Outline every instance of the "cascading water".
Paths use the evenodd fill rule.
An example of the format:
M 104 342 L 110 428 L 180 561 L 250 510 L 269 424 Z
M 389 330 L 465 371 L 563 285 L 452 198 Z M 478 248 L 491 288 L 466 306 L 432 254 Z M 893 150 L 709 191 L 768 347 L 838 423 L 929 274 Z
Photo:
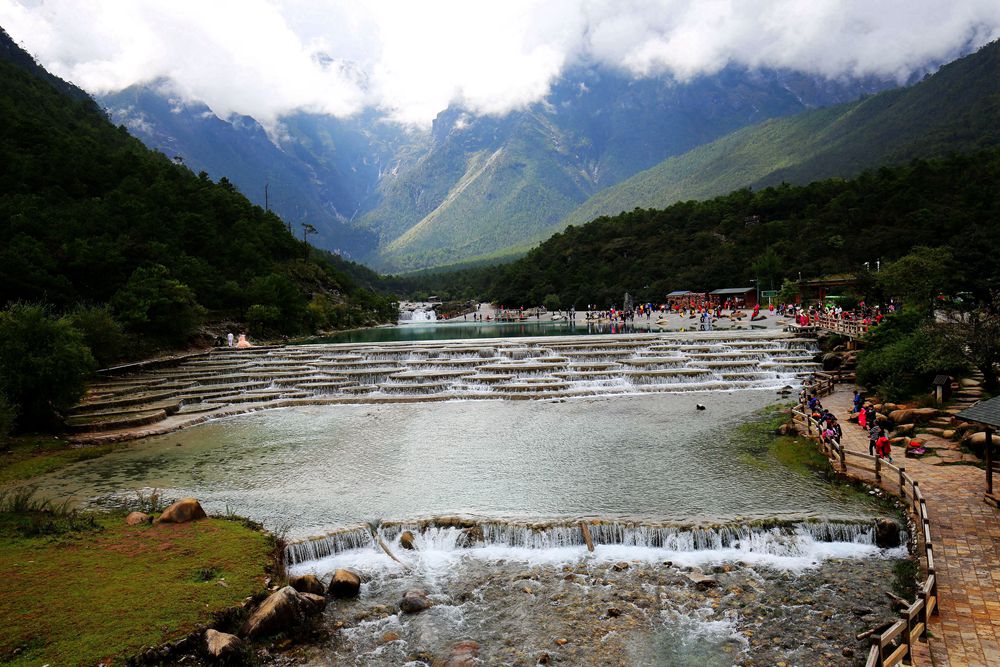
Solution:
M 437 321 L 436 313 L 432 304 L 426 303 L 404 303 L 400 303 L 398 320 L 400 324 L 425 323 L 433 322 Z

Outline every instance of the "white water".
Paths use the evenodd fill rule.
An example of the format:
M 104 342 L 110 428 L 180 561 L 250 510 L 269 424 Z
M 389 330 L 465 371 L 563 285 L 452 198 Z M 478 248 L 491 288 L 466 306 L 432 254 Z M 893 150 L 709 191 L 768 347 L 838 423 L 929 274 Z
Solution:
M 850 558 L 904 558 L 906 547 L 884 550 L 874 545 L 871 523 L 821 522 L 801 522 L 767 527 L 737 525 L 699 529 L 631 525 L 618 523 L 590 525 L 595 551 L 587 552 L 579 525 L 555 525 L 541 529 L 506 523 L 480 523 L 484 541 L 468 547 L 462 528 L 430 526 L 421 531 L 417 525 L 394 525 L 379 529 L 379 535 L 403 564 L 392 561 L 375 542 L 366 526 L 317 539 L 289 544 L 285 555 L 294 574 L 312 573 L 323 576 L 338 568 L 353 568 L 368 572 L 397 572 L 408 568 L 432 577 L 436 573 L 444 574 L 464 557 L 485 561 L 515 561 L 533 565 L 559 565 L 587 559 L 596 562 L 636 561 L 654 564 L 669 561 L 678 566 L 702 567 L 724 563 L 741 563 L 797 572 L 818 565 L 824 560 Z M 415 551 L 403 550 L 398 536 L 405 530 L 413 532 Z

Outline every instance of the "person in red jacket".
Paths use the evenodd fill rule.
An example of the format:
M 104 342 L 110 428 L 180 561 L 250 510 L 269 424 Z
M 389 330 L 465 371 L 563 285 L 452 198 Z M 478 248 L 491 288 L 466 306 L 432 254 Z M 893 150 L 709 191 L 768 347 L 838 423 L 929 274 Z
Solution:
M 891 444 L 884 430 L 881 435 L 877 440 L 875 449 L 876 451 L 876 455 L 880 458 L 888 459 L 890 463 L 892 462 L 891 449 Z

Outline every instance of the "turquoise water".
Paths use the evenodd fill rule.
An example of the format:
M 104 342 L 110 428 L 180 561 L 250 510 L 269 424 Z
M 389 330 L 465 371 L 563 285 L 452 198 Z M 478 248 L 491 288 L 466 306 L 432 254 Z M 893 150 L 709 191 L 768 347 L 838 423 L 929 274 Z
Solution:
M 309 339 L 304 343 L 370 343 L 404 341 L 533 337 L 540 336 L 589 335 L 627 333 L 642 333 L 650 331 L 678 330 L 674 328 L 662 328 L 651 322 L 643 321 L 626 326 L 593 323 L 541 322 L 496 323 L 488 322 L 458 322 L 413 324 L 346 331 L 327 337 Z

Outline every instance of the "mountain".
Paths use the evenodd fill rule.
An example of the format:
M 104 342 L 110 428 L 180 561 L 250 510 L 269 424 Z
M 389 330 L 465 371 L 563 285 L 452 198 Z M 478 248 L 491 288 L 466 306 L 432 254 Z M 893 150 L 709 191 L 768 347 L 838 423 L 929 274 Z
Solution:
M 264 184 L 269 184 L 269 206 L 299 231 L 303 221 L 317 227 L 316 244 L 389 271 L 485 259 L 525 250 L 558 229 L 564 217 L 595 193 L 663 160 L 760 120 L 853 99 L 891 84 L 876 80 L 833 82 L 786 71 L 752 71 L 735 68 L 682 83 L 663 77 L 635 79 L 625 73 L 598 67 L 577 67 L 560 78 L 544 101 L 502 116 L 477 115 L 457 106 L 443 111 L 428 130 L 402 127 L 372 110 L 347 119 L 295 113 L 267 130 L 250 117 L 218 118 L 203 104 L 179 101 L 166 80 L 99 98 L 115 122 L 124 125 L 149 146 L 215 178 L 225 176 L 253 201 L 264 206 Z
M 501 117 L 475 116 L 457 107 L 446 110 L 434 121 L 430 150 L 409 169 L 385 178 L 380 186 L 384 200 L 360 221 L 380 234 L 379 250 L 367 260 L 383 270 L 405 270 L 460 261 L 533 245 L 557 230 L 563 218 L 587 197 L 669 156 L 678 154 L 753 122 L 857 97 L 862 92 L 886 87 L 881 81 L 829 83 L 791 72 L 758 72 L 732 68 L 682 84 L 663 78 L 634 79 L 624 74 L 599 68 L 581 68 L 562 77 L 543 101 Z
M 136 86 L 98 98 L 115 123 L 123 125 L 148 146 L 184 163 L 195 172 L 206 171 L 214 180 L 224 176 L 253 201 L 274 211 L 291 224 L 292 233 L 301 233 L 301 223 L 312 224 L 318 231 L 313 243 L 348 257 L 361 257 L 375 250 L 377 235 L 350 223 L 377 193 L 375 187 L 385 170 L 392 169 L 394 157 L 412 135 L 399 125 L 383 123 L 371 112 L 344 120 L 328 116 L 300 113 L 286 117 L 271 133 L 249 115 L 220 119 L 205 104 L 183 101 L 171 93 L 168 81 L 160 81 Z
M 858 101 L 762 122 L 663 162 L 593 196 L 561 221 L 560 226 L 579 225 L 598 217 L 636 208 L 657 208 L 688 199 L 702 199 L 744 187 L 758 188 L 783 182 L 802 184 L 834 176 L 849 177 L 868 167 L 902 162 L 911 158 L 974 150 L 1000 143 L 1000 42 L 994 42 L 974 53 L 940 68 L 936 73 L 907 88 L 886 91 Z
M 599 304 L 600 309 L 621 303 L 627 291 L 639 302 L 660 302 L 672 290 L 707 291 L 720 288 L 751 286 L 756 279 L 762 289 L 779 289 L 785 280 L 848 273 L 873 281 L 863 266 L 884 266 L 921 246 L 934 249 L 932 256 L 945 262 L 956 259 L 948 271 L 948 284 L 932 284 L 926 288 L 931 294 L 969 292 L 977 299 L 989 301 L 1000 289 L 1000 271 L 996 261 L 1000 248 L 996 225 L 1000 210 L 995 192 L 1000 192 L 1000 148 L 870 170 L 852 179 L 830 179 L 799 186 L 784 184 L 755 191 L 744 189 L 703 201 L 682 201 L 663 209 L 638 209 L 564 229 L 513 263 L 456 272 L 390 278 L 394 288 L 405 293 L 433 293 L 450 300 L 481 299 L 527 307 L 556 299 L 565 308 Z M 920 285 L 933 278 L 916 274 L 910 278 Z
M 394 314 L 389 300 L 361 287 L 349 275 L 353 267 L 321 256 L 290 234 L 281 218 L 251 203 L 225 178 L 217 183 L 147 148 L 124 129 L 113 125 L 89 96 L 44 71 L 0 29 L 0 239 L 0 307 L 18 301 L 43 303 L 61 313 L 86 305 L 107 305 L 136 337 L 155 338 L 182 319 L 169 315 L 181 307 L 193 321 L 203 311 L 224 318 L 243 318 L 255 312 L 259 331 L 294 333 L 322 327 L 355 325 L 383 321 Z M 156 311 L 163 328 L 153 326 Z

